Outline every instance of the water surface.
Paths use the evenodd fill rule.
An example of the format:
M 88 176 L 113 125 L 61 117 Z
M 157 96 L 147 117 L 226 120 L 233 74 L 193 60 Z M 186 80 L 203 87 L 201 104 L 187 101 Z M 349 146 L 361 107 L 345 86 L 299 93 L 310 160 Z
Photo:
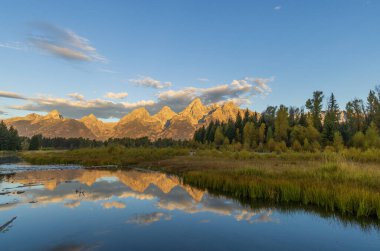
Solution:
M 54 166 L 26 166 L 14 164 L 0 166 L 1 179 L 0 184 L 0 242 L 1 250 L 293 250 L 380 250 L 380 231 L 375 227 L 362 228 L 359 224 L 344 222 L 335 217 L 324 217 L 306 210 L 295 210 L 285 211 L 264 206 L 253 209 L 232 199 L 221 196 L 215 196 L 181 183 L 179 178 L 161 173 L 134 170 L 120 171 L 87 170 L 74 166 L 70 167 Z

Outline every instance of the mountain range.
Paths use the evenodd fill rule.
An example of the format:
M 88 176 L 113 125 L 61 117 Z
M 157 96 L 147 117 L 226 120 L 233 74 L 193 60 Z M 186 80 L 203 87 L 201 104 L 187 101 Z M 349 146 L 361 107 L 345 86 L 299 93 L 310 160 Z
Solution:
M 15 117 L 3 121 L 8 125 L 11 125 L 17 129 L 20 136 L 25 136 L 30 137 L 37 134 L 41 134 L 46 137 L 56 137 L 73 138 L 80 137 L 99 140 L 105 140 L 109 138 L 122 138 L 126 137 L 133 138 L 147 137 L 152 140 L 160 138 L 169 138 L 177 140 L 191 139 L 196 129 L 204 125 L 208 125 L 212 121 L 226 121 L 229 119 L 235 119 L 239 111 L 243 116 L 244 111 L 237 106 L 232 102 L 227 102 L 221 105 L 215 104 L 207 106 L 203 105 L 200 99 L 196 98 L 182 111 L 177 113 L 167 106 L 163 107 L 158 113 L 152 115 L 144 108 L 139 108 L 132 111 L 123 117 L 117 122 L 112 123 L 104 122 L 92 114 L 83 117 L 79 119 L 65 118 L 61 115 L 59 111 L 54 110 L 44 116 L 33 113 L 23 117 Z

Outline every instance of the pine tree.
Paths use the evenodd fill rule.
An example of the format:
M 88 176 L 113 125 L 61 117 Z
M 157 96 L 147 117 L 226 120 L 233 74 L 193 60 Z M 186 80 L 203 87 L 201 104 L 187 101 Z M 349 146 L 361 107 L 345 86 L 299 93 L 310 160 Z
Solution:
M 214 141 L 217 146 L 221 146 L 223 144 L 224 140 L 224 136 L 223 131 L 221 126 L 218 126 L 215 131 L 214 140 Z
M 18 132 L 12 125 L 9 129 L 8 133 L 9 137 L 9 141 L 8 150 L 12 150 L 12 151 L 16 150 L 20 150 L 21 148 L 21 141 L 18 135 Z
M 1 121 L 0 124 L 0 150 L 8 150 L 9 146 L 9 133 L 7 127 L 3 121 Z
M 322 141 L 323 145 L 330 145 L 333 143 L 334 139 L 334 133 L 338 130 L 339 122 L 339 107 L 335 98 L 334 94 L 332 93 L 329 98 L 327 110 L 325 116 L 323 127 L 322 137 Z
M 43 135 L 40 134 L 32 136 L 31 140 L 30 141 L 29 150 L 40 150 L 42 146 L 42 136 Z
M 231 143 L 234 138 L 235 140 L 235 135 L 236 131 L 235 124 L 231 119 L 229 119 L 226 126 L 225 135 L 229 140 Z
M 323 92 L 321 91 L 315 91 L 313 94 L 313 98 L 307 100 L 306 103 L 306 108 L 310 111 L 312 118 L 313 126 L 320 131 L 322 130 L 321 114 L 322 110 L 322 104 L 324 97 Z
M 365 127 L 365 110 L 363 102 L 364 101 L 359 99 L 355 99 L 351 101 L 349 101 L 346 105 L 346 116 L 347 132 L 349 137 L 352 137 L 355 133 L 359 131 L 363 131 Z
M 367 106 L 366 110 L 367 114 L 367 126 L 368 126 L 373 122 L 374 122 L 379 109 L 379 100 L 377 96 L 376 95 L 375 91 L 371 90 L 367 98 Z

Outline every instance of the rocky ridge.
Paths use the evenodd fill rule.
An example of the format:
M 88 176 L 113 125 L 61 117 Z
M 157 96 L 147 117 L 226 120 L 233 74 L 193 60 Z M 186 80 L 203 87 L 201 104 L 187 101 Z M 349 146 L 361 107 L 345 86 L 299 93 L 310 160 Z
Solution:
M 19 132 L 20 135 L 30 137 L 36 134 L 41 134 L 46 137 L 60 137 L 69 138 L 80 137 L 92 139 L 103 140 L 110 138 L 120 138 L 127 137 L 132 138 L 147 137 L 153 140 L 160 138 L 185 139 L 191 139 L 196 129 L 202 126 L 206 126 L 212 121 L 226 121 L 229 119 L 235 119 L 238 112 L 243 115 L 244 111 L 237 106 L 232 102 L 227 102 L 221 105 L 214 104 L 209 106 L 204 106 L 198 97 L 190 103 L 184 110 L 178 113 L 174 112 L 170 107 L 165 106 L 157 113 L 152 115 L 144 108 L 138 108 L 127 114 L 116 123 L 108 123 L 98 119 L 95 115 L 91 114 L 78 119 L 64 118 L 56 109 L 44 116 L 33 113 L 23 117 L 16 117 L 5 120 L 5 124 L 14 126 Z

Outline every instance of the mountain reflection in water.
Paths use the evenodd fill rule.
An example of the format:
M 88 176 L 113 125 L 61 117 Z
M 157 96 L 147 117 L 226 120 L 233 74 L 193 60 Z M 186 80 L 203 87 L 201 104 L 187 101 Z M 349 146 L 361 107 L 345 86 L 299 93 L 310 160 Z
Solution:
M 378 250 L 380 243 L 378 230 L 365 231 L 356 225 L 344 225 L 335 220 L 321 218 L 318 214 L 307 213 L 301 210 L 289 212 L 263 207 L 255 209 L 223 196 L 216 196 L 182 183 L 178 177 L 156 172 L 129 170 L 124 171 L 88 170 L 77 167 L 68 167 L 64 170 L 58 166 L 39 166 L 32 172 L 33 166 L 25 167 L 15 165 L 8 169 L 0 166 L 4 173 L 0 177 L 0 250 L 248 250 Z
M 238 221 L 256 222 L 260 221 L 275 222 L 270 216 L 272 210 L 250 210 L 246 207 L 232 201 L 210 196 L 203 191 L 182 184 L 178 177 L 156 172 L 145 172 L 133 170 L 127 171 L 118 171 L 96 170 L 79 169 L 77 170 L 51 170 L 20 172 L 8 177 L 1 187 L 4 191 L 13 190 L 8 202 L 1 205 L 0 210 L 8 210 L 23 205 L 33 203 L 33 208 L 47 205 L 60 203 L 69 208 L 75 208 L 86 202 L 94 202 L 106 209 L 123 209 L 127 207 L 125 199 L 130 198 L 141 200 L 154 200 L 156 208 L 170 211 L 179 210 L 188 213 L 211 212 L 216 214 L 233 216 Z M 171 217 L 154 211 L 153 213 L 134 216 L 129 222 L 145 224 L 161 220 L 167 220 Z

